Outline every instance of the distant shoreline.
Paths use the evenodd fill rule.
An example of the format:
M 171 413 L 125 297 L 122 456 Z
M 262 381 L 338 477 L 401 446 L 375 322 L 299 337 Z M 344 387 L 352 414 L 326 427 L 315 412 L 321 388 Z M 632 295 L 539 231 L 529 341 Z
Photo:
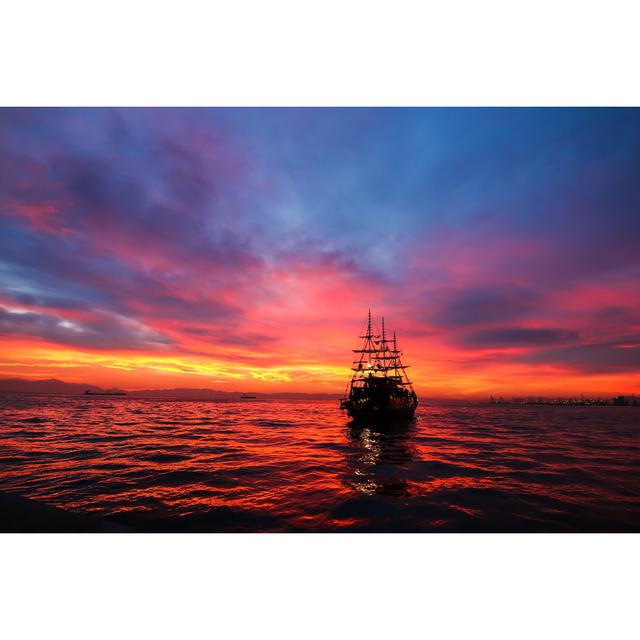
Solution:
M 233 397 L 236 394 L 230 394 L 231 397 L 227 397 L 187 396 L 171 395 L 167 394 L 161 395 L 156 395 L 144 393 L 128 392 L 124 394 L 102 394 L 96 393 L 88 394 L 75 392 L 53 391 L 49 392 L 45 391 L 9 390 L 0 389 L 0 395 L 58 396 L 65 397 L 109 399 L 115 398 L 124 400 L 131 399 L 194 401 L 236 402 L 267 401 L 287 400 L 288 401 L 305 401 L 309 400 L 324 401 L 338 401 L 342 396 L 338 395 L 329 397 L 327 396 L 316 396 L 312 394 L 302 397 L 296 397 L 261 395 L 249 398 L 242 398 L 240 393 Z
M 309 393 L 305 392 L 284 391 L 280 392 L 259 392 L 252 390 L 237 390 L 232 391 L 204 388 L 179 387 L 166 389 L 138 389 L 131 390 L 115 388 L 104 388 L 90 384 L 66 382 L 58 379 L 30 380 L 19 378 L 0 378 L 0 393 L 21 393 L 93 397 L 130 397 L 141 398 L 145 397 L 154 398 L 220 400 L 238 400 L 249 401 L 267 399 L 300 399 L 339 400 L 343 395 L 339 392 L 313 392 Z

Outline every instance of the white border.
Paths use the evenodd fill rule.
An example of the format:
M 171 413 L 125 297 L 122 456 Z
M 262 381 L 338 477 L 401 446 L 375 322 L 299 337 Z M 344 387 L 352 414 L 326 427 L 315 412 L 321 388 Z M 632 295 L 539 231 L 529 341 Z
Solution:
M 1 103 L 8 105 L 174 105 L 178 106 L 299 105 L 605 105 L 634 106 L 640 103 L 637 75 L 639 3 L 626 0 L 593 1 L 545 0 L 451 0 L 447 2 L 358 0 L 238 0 L 230 2 L 143 0 L 88 1 L 84 0 L 25 0 L 3 4 L 0 14 Z
M 637 577 L 640 571 L 637 535 L 377 535 L 373 534 L 203 535 L 111 535 L 5 535 L 0 538 L 2 624 L 4 637 L 19 640 L 23 638 L 105 639 L 122 638 L 194 638 L 198 637 L 295 639 L 362 638 L 369 640 L 413 637 L 495 639 L 633 638 L 637 632 Z

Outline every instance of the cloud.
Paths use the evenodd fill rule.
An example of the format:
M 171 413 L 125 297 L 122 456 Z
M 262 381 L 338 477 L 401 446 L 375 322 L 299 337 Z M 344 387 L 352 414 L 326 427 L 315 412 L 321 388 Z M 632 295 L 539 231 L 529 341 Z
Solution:
M 94 349 L 114 349 L 153 350 L 171 344 L 171 339 L 135 321 L 103 315 L 98 315 L 88 322 L 79 323 L 59 317 L 40 313 L 17 311 L 0 308 L 0 334 L 11 335 L 31 335 L 55 343 L 78 347 Z
M 536 347 L 573 342 L 579 338 L 579 334 L 573 330 L 561 328 L 533 328 L 511 327 L 501 327 L 477 331 L 463 336 L 459 341 L 464 345 L 476 348 L 519 348 Z
M 630 336 L 625 339 L 611 342 L 577 345 L 562 348 L 544 349 L 536 352 L 523 359 L 527 362 L 549 363 L 587 374 L 606 374 L 640 372 L 640 335 Z
M 437 294 L 440 299 L 435 310 L 427 313 L 427 318 L 445 326 L 460 326 L 479 325 L 504 321 L 511 321 L 525 316 L 533 310 L 540 304 L 540 296 L 535 290 L 497 283 L 493 285 L 483 285 L 466 288 L 461 291 L 451 290 L 442 291 Z
M 4 336 L 24 336 L 91 349 L 171 349 L 182 354 L 216 354 L 232 361 L 269 359 L 338 369 L 367 308 L 385 314 L 408 337 L 414 360 L 429 363 L 436 356 L 451 381 L 509 362 L 558 362 L 587 372 L 609 367 L 633 370 L 634 347 L 621 347 L 615 340 L 638 331 L 640 244 L 640 110 L 432 110 L 0 109 L 0 301 L 6 309 L 24 309 L 24 315 L 2 312 Z

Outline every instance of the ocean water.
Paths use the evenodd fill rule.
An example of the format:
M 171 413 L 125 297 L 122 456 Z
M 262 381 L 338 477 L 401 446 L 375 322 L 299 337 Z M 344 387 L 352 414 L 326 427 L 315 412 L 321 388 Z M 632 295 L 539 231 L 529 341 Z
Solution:
M 568 407 L 503 405 L 433 406 L 421 404 L 413 423 L 384 430 L 352 426 L 333 401 L 256 401 L 226 402 L 138 399 L 123 397 L 73 397 L 18 395 L 0 395 L 0 490 L 14 492 L 64 509 L 97 514 L 138 531 L 534 531 L 640 531 L 640 409 L 629 407 Z

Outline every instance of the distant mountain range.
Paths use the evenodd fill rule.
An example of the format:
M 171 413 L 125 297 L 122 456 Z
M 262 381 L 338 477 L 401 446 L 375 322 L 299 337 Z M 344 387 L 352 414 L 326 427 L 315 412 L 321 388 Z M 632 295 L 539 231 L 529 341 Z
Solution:
M 280 392 L 272 393 L 258 393 L 242 391 L 225 391 L 202 388 L 175 388 L 173 389 L 155 389 L 132 391 L 126 391 L 127 396 L 140 397 L 172 398 L 187 399 L 213 399 L 226 400 L 239 399 L 242 394 L 254 396 L 258 399 L 338 399 L 340 394 L 316 393 Z M 103 393 L 107 390 L 95 385 L 74 383 L 70 383 L 55 379 L 41 380 L 30 380 L 18 378 L 0 378 L 0 392 L 47 394 L 82 395 L 87 389 L 94 393 Z M 108 389 L 108 391 L 123 391 L 119 389 Z
M 82 394 L 88 389 L 94 392 L 100 392 L 105 391 L 98 386 L 64 382 L 56 379 L 38 380 L 30 380 L 18 378 L 0 378 L 0 391 L 7 392 L 30 393 L 59 394 L 68 394 L 75 395 Z

